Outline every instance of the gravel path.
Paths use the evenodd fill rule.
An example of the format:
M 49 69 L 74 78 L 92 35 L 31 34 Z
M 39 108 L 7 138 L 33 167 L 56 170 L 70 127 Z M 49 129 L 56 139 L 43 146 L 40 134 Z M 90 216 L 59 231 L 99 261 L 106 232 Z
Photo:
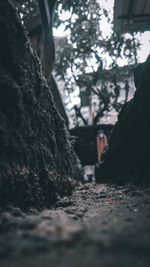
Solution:
M 32 209 L 29 214 L 22 213 L 18 208 L 11 208 L 6 212 L 0 213 L 0 266 L 3 267 L 50 267 L 73 267 L 77 266 L 96 267 L 131 267 L 150 267 L 150 188 L 142 188 L 131 185 L 119 186 L 98 185 L 93 183 L 78 186 L 71 197 L 58 198 L 56 205 L 49 210 L 38 212 Z

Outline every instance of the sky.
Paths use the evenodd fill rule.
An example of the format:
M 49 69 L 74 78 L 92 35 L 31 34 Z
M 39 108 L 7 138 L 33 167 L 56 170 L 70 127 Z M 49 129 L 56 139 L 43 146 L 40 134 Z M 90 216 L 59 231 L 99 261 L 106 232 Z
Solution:
M 139 40 L 140 40 L 141 46 L 139 50 L 137 55 L 138 57 L 138 62 L 144 62 L 149 54 L 150 50 L 150 32 L 148 31 L 147 31 L 143 33 L 139 33 L 136 35 Z M 97 0 L 100 4 L 100 6 L 105 8 L 109 11 L 109 15 L 112 20 L 113 18 L 113 14 L 114 0 Z M 103 17 L 101 23 L 101 27 L 104 37 L 106 34 L 104 33 L 107 33 L 107 36 L 111 31 L 111 29 L 109 24 L 104 16 Z M 58 29 L 54 28 L 53 32 L 55 37 L 62 37 L 66 35 L 65 31 L 64 30 L 65 28 L 62 24 Z M 61 18 L 65 20 L 66 18 L 70 16 L 69 12 L 63 12 L 61 16 Z M 126 63 L 123 60 L 118 62 L 119 65 L 122 66 Z M 109 59 L 108 60 L 109 62 Z

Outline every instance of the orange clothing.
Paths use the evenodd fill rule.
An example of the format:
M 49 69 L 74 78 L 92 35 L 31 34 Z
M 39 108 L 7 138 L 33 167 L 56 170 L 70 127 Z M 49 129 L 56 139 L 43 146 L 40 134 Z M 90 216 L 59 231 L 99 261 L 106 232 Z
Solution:
M 108 145 L 107 138 L 105 134 L 100 135 L 102 134 L 98 135 L 96 139 L 97 145 L 97 157 L 99 162 L 101 159 L 101 155 L 104 148 L 104 147 Z

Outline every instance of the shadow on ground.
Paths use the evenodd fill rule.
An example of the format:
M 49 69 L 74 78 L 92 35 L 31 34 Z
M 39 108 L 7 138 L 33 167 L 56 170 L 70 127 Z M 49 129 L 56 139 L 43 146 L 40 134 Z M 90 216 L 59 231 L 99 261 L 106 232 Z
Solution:
M 7 211 L 1 212 L 0 221 L 0 245 L 1 267 L 20 267 L 33 266 L 31 267 L 64 266 L 70 267 L 79 266 L 84 266 L 89 267 L 94 266 L 107 266 L 122 267 L 137 266 L 148 267 L 150 259 L 150 187 L 144 188 L 131 185 L 119 186 L 98 185 L 92 182 L 91 184 L 81 185 L 77 187 L 72 196 L 61 198 L 58 197 L 56 204 L 49 210 L 38 212 L 32 208 L 27 215 L 19 210 L 21 209 L 9 207 Z

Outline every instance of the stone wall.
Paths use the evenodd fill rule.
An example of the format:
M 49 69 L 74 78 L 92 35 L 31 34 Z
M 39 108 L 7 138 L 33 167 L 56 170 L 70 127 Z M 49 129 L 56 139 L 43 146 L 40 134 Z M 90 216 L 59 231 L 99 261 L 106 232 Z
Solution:
M 46 81 L 42 75 L 40 62 L 36 55 L 32 49 L 22 24 L 15 10 L 10 1 L 6 0 L 0 0 L 0 34 L 1 38 L 0 47 L 0 206 L 4 206 L 10 203 L 24 209 L 33 206 L 39 208 L 44 206 L 48 206 L 55 201 L 57 193 L 62 194 L 71 193 L 72 187 L 68 180 L 65 176 L 75 176 L 74 165 L 75 157 L 64 122 L 58 113 L 54 103 L 50 88 L 48 86 Z
M 105 181 L 118 181 L 122 175 L 126 174 L 125 183 L 128 176 L 128 182 L 133 175 L 135 178 L 136 182 L 150 181 L 150 55 L 145 62 L 138 66 L 135 70 L 134 75 L 136 90 L 135 94 L 132 100 L 127 103 L 123 108 L 118 117 L 118 121 L 114 127 L 110 140 L 109 145 L 108 151 L 104 154 L 102 162 L 96 167 L 96 179 L 98 182 Z

